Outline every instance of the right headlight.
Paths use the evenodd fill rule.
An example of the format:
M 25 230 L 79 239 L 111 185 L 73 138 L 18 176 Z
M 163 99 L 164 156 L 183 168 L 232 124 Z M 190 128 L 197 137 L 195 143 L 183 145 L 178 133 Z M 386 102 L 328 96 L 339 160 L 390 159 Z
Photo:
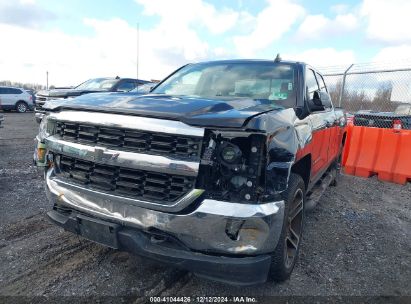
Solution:
M 197 181 L 197 186 L 202 189 L 206 189 L 206 194 L 209 198 L 241 203 L 257 203 L 265 192 L 266 142 L 266 135 L 264 134 L 246 132 L 238 133 L 215 131 L 208 131 L 205 136 L 205 142 L 204 144 L 207 148 L 203 151 L 200 170 Z

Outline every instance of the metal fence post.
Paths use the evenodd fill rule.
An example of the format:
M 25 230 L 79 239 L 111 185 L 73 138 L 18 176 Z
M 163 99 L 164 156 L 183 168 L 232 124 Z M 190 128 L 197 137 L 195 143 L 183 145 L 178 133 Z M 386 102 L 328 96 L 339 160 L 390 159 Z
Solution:
M 348 72 L 354 65 L 355 64 L 351 64 L 345 71 L 343 75 L 343 80 L 339 96 L 339 107 L 341 107 L 342 100 L 345 87 L 346 77 L 346 76 Z

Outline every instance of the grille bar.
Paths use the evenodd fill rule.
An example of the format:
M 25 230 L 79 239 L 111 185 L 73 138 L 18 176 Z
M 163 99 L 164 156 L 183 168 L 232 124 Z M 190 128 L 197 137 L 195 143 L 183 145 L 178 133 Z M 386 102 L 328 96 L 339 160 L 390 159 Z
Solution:
M 112 128 L 76 123 L 58 121 L 56 124 L 56 131 L 58 136 L 65 141 L 87 143 L 101 147 L 115 148 L 117 150 L 144 153 L 159 155 L 175 155 L 180 158 L 189 159 L 199 159 L 201 146 L 201 138 L 171 134 L 160 134 L 147 131 L 133 130 L 129 130 L 121 128 Z
M 118 166 L 132 169 L 150 171 L 174 175 L 180 175 L 197 177 L 199 167 L 199 161 L 177 159 L 177 157 L 172 157 L 157 155 L 152 155 L 145 153 L 141 153 L 122 151 L 116 148 L 114 149 L 110 149 L 98 146 L 94 147 L 92 145 L 72 142 L 62 139 L 55 135 L 44 139 L 48 150 L 57 154 L 62 154 L 70 157 L 103 165 Z
M 114 166 L 104 165 L 98 164 L 90 161 L 86 161 L 63 155 L 55 155 L 56 159 L 61 158 L 57 163 L 57 175 L 61 175 L 65 178 L 73 181 L 78 184 L 87 185 L 89 188 L 101 190 L 108 193 L 127 197 L 146 200 L 153 200 L 166 205 L 172 203 L 181 198 L 194 188 L 195 178 L 193 177 L 183 176 L 131 169 Z

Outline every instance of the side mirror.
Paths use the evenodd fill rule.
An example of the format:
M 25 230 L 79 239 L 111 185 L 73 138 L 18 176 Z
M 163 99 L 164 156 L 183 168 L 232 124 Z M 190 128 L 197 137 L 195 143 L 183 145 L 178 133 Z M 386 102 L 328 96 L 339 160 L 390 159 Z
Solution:
M 313 97 L 309 102 L 310 109 L 313 111 L 320 111 L 325 109 L 326 108 L 330 108 L 332 104 L 331 103 L 331 99 L 328 93 L 320 91 L 316 91 L 313 93 Z
M 324 106 L 326 108 L 331 108 L 332 106 L 331 98 L 329 94 L 325 92 L 321 91 L 319 93 L 319 98 L 321 102 L 322 106 Z

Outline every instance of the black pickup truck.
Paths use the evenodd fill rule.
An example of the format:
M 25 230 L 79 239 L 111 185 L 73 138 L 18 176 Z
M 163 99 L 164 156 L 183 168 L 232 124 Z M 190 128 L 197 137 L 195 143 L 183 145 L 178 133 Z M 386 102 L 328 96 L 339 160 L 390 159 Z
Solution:
M 303 233 L 305 211 L 313 207 L 327 187 L 336 183 L 341 153 L 345 138 L 345 114 L 334 108 L 322 76 L 311 67 L 299 62 L 256 60 L 236 60 L 189 64 L 179 69 L 153 88 L 150 94 L 142 96 L 100 94 L 84 95 L 67 102 L 63 100 L 45 103 L 48 113 L 41 123 L 38 138 L 37 165 L 45 167 L 46 193 L 53 207 L 47 214 L 53 222 L 67 230 L 104 245 L 168 263 L 191 271 L 197 275 L 232 284 L 257 284 L 268 280 L 282 281 L 290 276 L 298 255 Z

